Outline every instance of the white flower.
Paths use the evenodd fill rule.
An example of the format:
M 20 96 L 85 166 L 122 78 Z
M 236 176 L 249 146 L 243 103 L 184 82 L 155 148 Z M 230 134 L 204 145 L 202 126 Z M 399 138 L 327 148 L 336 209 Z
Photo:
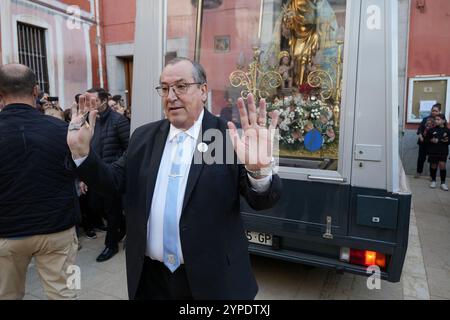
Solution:
M 280 131 L 276 131 L 276 133 L 274 137 L 275 139 L 279 141 L 283 139 L 282 138 L 280 134 L 278 132 Z
M 303 103 L 303 99 L 299 96 L 298 96 L 294 98 L 294 102 L 296 106 L 304 104 Z
M 289 129 L 288 122 L 287 124 L 286 120 L 285 120 L 281 122 L 279 126 L 279 128 L 283 131 L 288 131 Z
M 288 105 L 292 102 L 292 98 L 290 95 L 289 97 L 285 97 L 284 100 L 284 104 Z

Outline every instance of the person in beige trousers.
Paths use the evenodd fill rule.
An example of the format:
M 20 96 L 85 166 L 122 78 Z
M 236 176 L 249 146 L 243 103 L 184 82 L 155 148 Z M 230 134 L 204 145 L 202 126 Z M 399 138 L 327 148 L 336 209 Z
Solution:
M 36 76 L 32 70 L 21 64 L 0 65 L 0 100 L 5 105 L 0 115 L 0 300 L 11 299 L 22 299 L 25 294 L 26 275 L 30 261 L 34 259 L 45 293 L 49 299 L 76 299 L 78 294 L 72 288 L 70 280 L 74 268 L 78 245 L 75 226 L 80 215 L 75 185 L 75 176 L 66 166 L 67 157 L 70 153 L 66 142 L 67 124 L 61 120 L 41 114 L 35 107 L 36 100 L 39 91 Z

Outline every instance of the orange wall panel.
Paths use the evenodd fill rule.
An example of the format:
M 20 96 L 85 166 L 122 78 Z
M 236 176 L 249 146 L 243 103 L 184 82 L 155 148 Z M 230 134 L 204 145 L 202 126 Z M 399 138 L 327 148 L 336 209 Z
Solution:
M 103 0 L 101 3 L 101 24 L 103 29 L 104 41 L 105 44 L 114 43 L 125 43 L 134 42 L 136 10 L 136 0 Z
M 221 110 L 227 103 L 225 96 L 226 88 L 229 84 L 229 76 L 237 67 L 237 62 L 241 55 L 245 57 L 247 64 L 253 59 L 253 52 L 250 45 L 257 42 L 261 1 L 233 0 L 223 1 L 221 6 L 215 9 L 204 9 L 203 16 L 200 63 L 204 66 L 208 79 L 208 87 L 212 94 L 212 110 L 214 114 L 219 114 Z M 169 40 L 184 40 L 188 43 L 185 48 L 185 54 L 190 58 L 194 58 L 197 7 L 193 6 L 191 0 L 169 0 L 167 9 L 170 14 L 167 26 L 167 36 Z M 219 52 L 214 49 L 215 37 L 229 36 L 229 51 Z
M 135 25 L 133 21 L 133 23 L 122 24 L 118 25 L 114 25 L 104 26 L 103 28 L 104 40 L 103 38 L 105 44 L 120 43 L 127 43 L 134 42 L 135 29 Z
M 432 75 L 450 75 L 450 0 L 425 0 L 425 7 L 423 11 L 416 7 L 416 0 L 411 0 L 410 30 L 409 39 L 409 45 L 408 78 L 419 76 Z M 406 129 L 415 130 L 418 128 L 418 124 L 407 124 L 405 118 L 405 125 Z
M 431 75 L 446 74 L 450 76 L 450 1 L 446 0 L 431 0 L 426 1 L 425 11 L 421 12 L 416 6 L 416 0 L 411 1 L 411 19 L 409 43 L 409 59 L 408 76 L 413 77 L 419 75 Z
M 59 1 L 68 5 L 68 6 L 75 5 L 79 6 L 81 9 L 87 12 L 90 12 L 91 10 L 90 5 L 90 1 L 88 0 L 61 0 Z

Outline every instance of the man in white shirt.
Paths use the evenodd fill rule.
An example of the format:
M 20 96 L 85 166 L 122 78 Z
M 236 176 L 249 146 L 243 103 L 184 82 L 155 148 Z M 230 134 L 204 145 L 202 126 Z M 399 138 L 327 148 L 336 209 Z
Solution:
M 186 58 L 175 58 L 165 67 L 161 75 L 160 84 L 156 89 L 162 98 L 166 119 L 143 126 L 135 131 L 130 141 L 127 154 L 111 166 L 103 164 L 96 154 L 89 149 L 89 144 L 95 125 L 96 112 L 92 111 L 89 116 L 89 124 L 85 125 L 83 114 L 90 109 L 91 102 L 84 97 L 80 97 L 80 110 L 73 109 L 73 119 L 68 131 L 68 141 L 79 175 L 90 187 L 102 192 L 124 192 L 127 223 L 127 265 L 128 291 L 130 299 L 254 299 L 258 289 L 251 268 L 248 251 L 248 245 L 240 212 L 240 196 L 246 199 L 250 206 L 257 210 L 271 209 L 280 198 L 281 182 L 278 176 L 272 173 L 272 144 L 279 113 L 273 113 L 270 128 L 266 128 L 266 113 L 265 102 L 261 101 L 258 115 L 252 95 L 248 100 L 248 114 L 241 98 L 238 103 L 244 134 L 239 138 L 235 125 L 231 122 L 227 124 L 207 111 L 205 107 L 207 99 L 207 82 L 203 66 Z M 215 162 L 206 161 L 206 155 L 218 143 L 208 135 L 211 130 L 220 133 L 224 142 L 228 137 L 233 143 L 215 149 Z M 246 165 L 238 164 L 237 158 Z

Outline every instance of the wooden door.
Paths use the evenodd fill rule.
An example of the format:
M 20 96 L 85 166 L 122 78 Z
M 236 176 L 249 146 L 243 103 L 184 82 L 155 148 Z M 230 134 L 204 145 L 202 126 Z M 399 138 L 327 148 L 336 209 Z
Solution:
M 125 72 L 126 90 L 126 96 L 127 106 L 131 108 L 132 106 L 132 98 L 133 78 L 133 58 L 131 57 L 129 58 L 125 58 L 124 61 L 125 69 L 124 67 Z

